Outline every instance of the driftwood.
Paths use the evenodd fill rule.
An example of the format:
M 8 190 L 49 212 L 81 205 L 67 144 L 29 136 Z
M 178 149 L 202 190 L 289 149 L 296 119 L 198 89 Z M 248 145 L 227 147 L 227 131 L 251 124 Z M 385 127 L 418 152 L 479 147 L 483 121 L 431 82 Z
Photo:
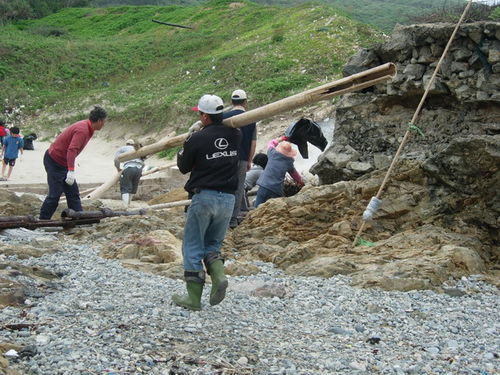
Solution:
M 293 109 L 319 101 L 329 99 L 336 96 L 355 91 L 380 83 L 396 76 L 396 66 L 392 63 L 387 63 L 379 66 L 344 78 L 292 96 L 280 100 L 227 119 L 222 122 L 229 127 L 241 127 L 250 123 L 256 122 Z M 141 148 L 136 151 L 121 154 L 118 159 L 121 162 L 144 156 L 181 145 L 189 134 L 187 133 L 173 137 L 168 136 L 153 144 Z

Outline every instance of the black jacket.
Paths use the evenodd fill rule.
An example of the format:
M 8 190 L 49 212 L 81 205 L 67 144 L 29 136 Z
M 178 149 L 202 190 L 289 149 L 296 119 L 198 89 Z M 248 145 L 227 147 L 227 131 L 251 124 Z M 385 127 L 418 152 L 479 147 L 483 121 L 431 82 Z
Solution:
M 182 148 L 177 155 L 177 164 L 180 171 L 184 174 L 191 172 L 189 179 L 185 186 L 185 190 L 192 194 L 198 189 L 208 189 L 222 191 L 228 193 L 235 193 L 238 183 L 238 165 L 239 161 L 238 152 L 238 148 L 241 137 L 241 133 L 239 129 L 230 128 L 220 124 L 211 124 L 187 138 Z

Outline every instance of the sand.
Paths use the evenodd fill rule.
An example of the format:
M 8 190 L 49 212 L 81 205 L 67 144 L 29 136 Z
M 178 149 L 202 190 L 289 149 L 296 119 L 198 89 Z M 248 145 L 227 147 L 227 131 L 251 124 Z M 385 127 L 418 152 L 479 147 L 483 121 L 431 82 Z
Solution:
M 125 143 L 120 140 L 111 140 L 104 139 L 104 135 L 97 135 L 92 138 L 77 158 L 75 167 L 76 175 L 76 179 L 79 184 L 92 183 L 103 183 L 109 180 L 116 172 L 114 165 L 114 156 L 117 149 Z M 43 157 L 50 144 L 49 142 L 45 142 L 34 140 L 34 150 L 25 150 L 22 156 L 18 158 L 14 167 L 9 181 L 0 181 L 0 189 L 2 185 L 46 183 L 47 179 L 43 163 Z M 159 166 L 168 162 L 166 159 L 159 159 L 156 157 L 151 157 L 146 160 L 146 165 L 151 166 Z

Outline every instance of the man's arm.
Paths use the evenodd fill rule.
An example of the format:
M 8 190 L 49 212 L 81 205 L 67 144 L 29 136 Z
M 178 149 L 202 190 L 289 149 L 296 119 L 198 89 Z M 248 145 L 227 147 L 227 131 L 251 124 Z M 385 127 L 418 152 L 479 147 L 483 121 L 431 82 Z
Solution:
M 123 149 L 123 147 L 121 147 L 116 151 L 114 161 L 114 165 L 118 172 L 120 172 L 121 171 L 120 166 L 120 161 L 118 160 L 119 156 L 125 152 Z
M 287 172 L 290 174 L 290 175 L 299 186 L 304 186 L 304 184 L 303 180 L 301 176 L 295 168 L 293 168 L 293 170 Z
M 76 131 L 73 135 L 70 143 L 66 151 L 67 167 L 69 171 L 75 171 L 75 160 L 78 155 L 83 148 L 87 141 L 87 138 L 85 133 L 81 131 Z
M 185 174 L 192 171 L 194 164 L 196 154 L 195 151 L 195 140 L 192 139 L 198 134 L 194 134 L 193 136 L 188 137 L 188 139 L 184 142 L 183 147 L 179 151 L 177 155 L 177 165 L 181 173 Z
M 250 148 L 248 156 L 247 171 L 250 170 L 252 163 L 253 158 L 255 154 L 256 146 L 256 141 L 257 135 L 256 126 L 254 126 L 254 131 L 252 136 L 252 140 L 250 146 Z

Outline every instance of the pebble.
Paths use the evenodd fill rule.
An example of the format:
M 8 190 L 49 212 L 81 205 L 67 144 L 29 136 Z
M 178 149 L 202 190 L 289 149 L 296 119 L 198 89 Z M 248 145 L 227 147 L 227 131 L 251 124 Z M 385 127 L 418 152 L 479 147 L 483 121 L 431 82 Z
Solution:
M 437 374 L 492 375 L 500 372 L 498 357 L 500 342 L 500 301 L 497 288 L 473 277 L 460 279 L 452 286 L 448 280 L 446 287 L 468 292 L 458 297 L 426 290 L 405 292 L 359 289 L 351 286 L 349 277 L 340 275 L 328 279 L 290 276 L 268 263 L 254 262 L 261 270 L 260 274 L 230 278 L 230 285 L 286 285 L 288 291 L 283 298 L 255 296 L 243 290 L 229 289 L 225 300 L 217 306 L 209 306 L 210 284 L 205 285 L 201 312 L 188 311 L 169 303 L 172 294 L 185 292 L 183 282 L 124 268 L 117 260 L 102 259 L 90 245 L 72 245 L 67 243 L 62 251 L 37 258 L 17 259 L 11 256 L 6 259 L 30 266 L 42 267 L 64 276 L 59 280 L 53 280 L 50 291 L 23 308 L 7 307 L 0 311 L 0 321 L 29 324 L 35 327 L 31 332 L 0 330 L 0 341 L 35 348 L 30 356 L 20 356 L 10 366 L 21 373 L 61 375 L 112 374 L 150 374 L 154 375 L 181 374 L 207 375 L 232 372 L 241 368 L 241 374 L 356 374 L 367 373 L 432 375 Z

